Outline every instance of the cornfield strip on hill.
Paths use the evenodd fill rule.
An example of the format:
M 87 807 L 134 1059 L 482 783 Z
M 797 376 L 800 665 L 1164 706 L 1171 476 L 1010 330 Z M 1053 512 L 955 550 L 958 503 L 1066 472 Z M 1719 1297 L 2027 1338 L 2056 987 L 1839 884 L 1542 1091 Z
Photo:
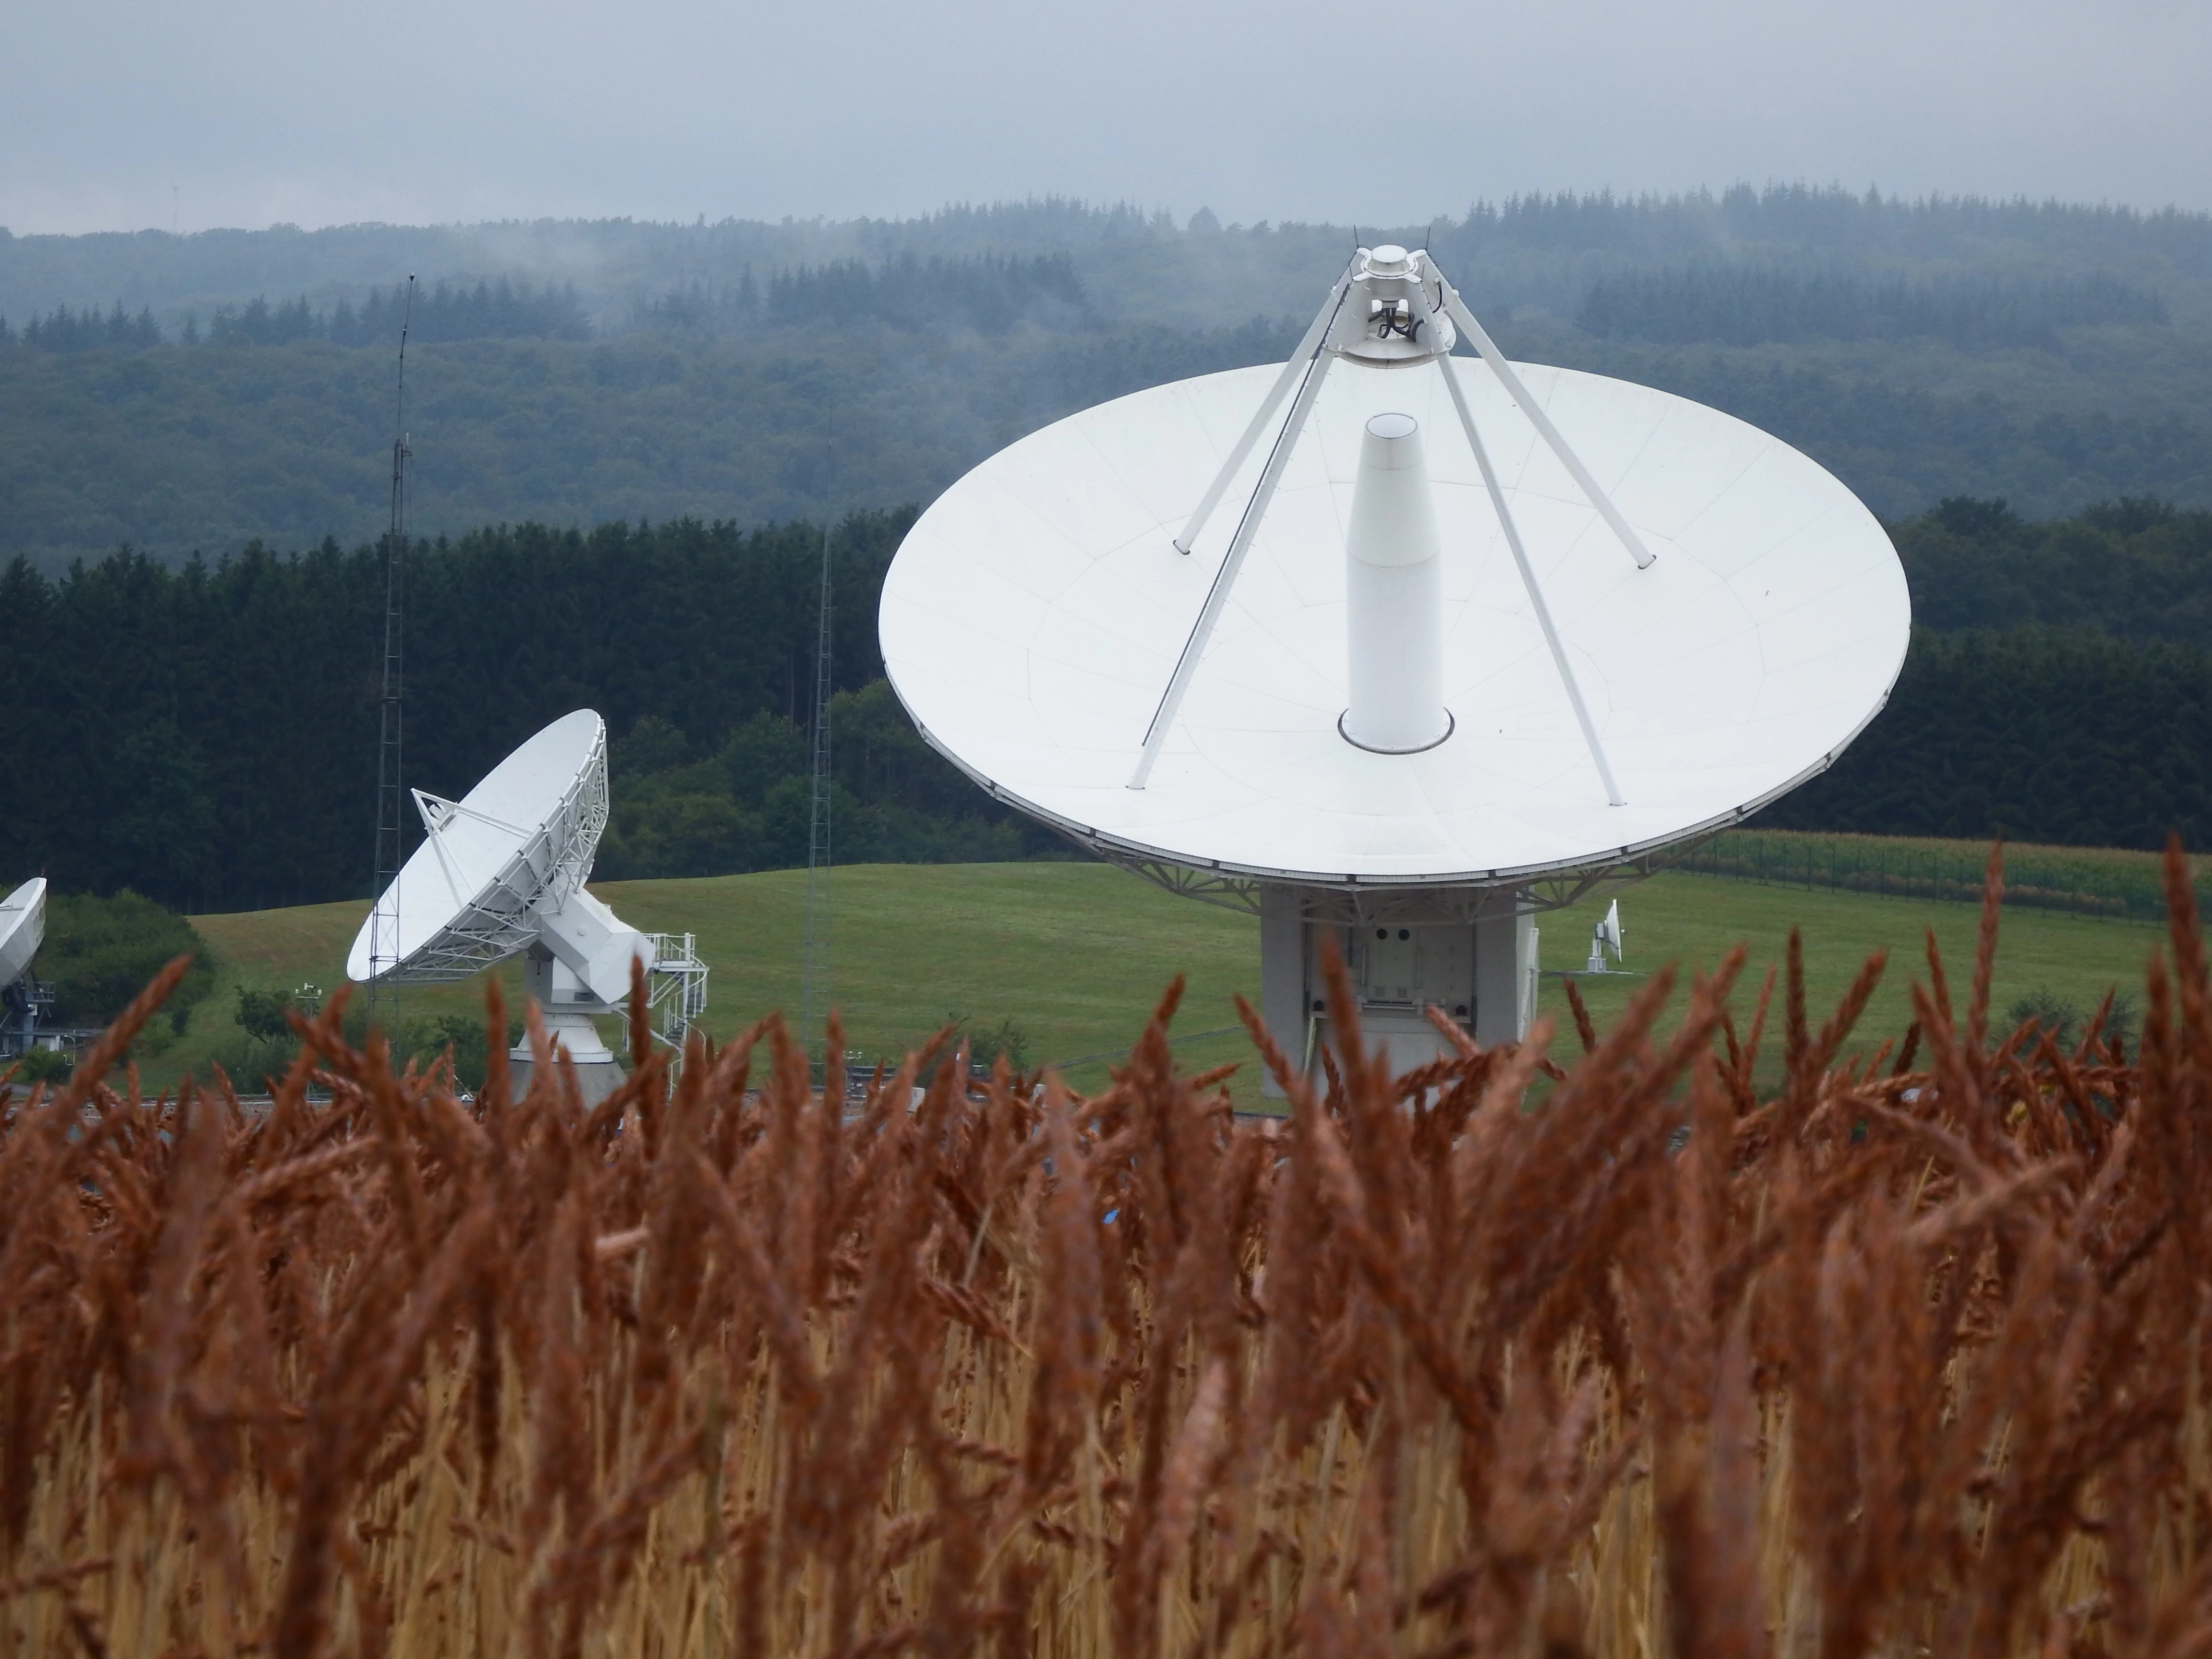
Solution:
M 1693 983 L 1670 1028 L 1665 973 L 1564 1068 L 1546 1055 L 1549 1031 L 1395 1076 L 1353 1036 L 1311 1089 L 1246 1011 L 1254 1041 L 1292 1096 L 1286 1123 L 1233 1121 L 1215 1072 L 1179 1074 L 1168 1046 L 1173 986 L 1109 1087 L 1086 1098 L 1004 1068 L 973 1085 L 930 1049 L 872 1079 L 857 1118 L 811 1091 L 799 1039 L 773 1019 L 672 1069 L 639 1027 L 625 1085 L 589 1112 L 532 1018 L 533 1086 L 514 1097 L 500 1042 L 479 1103 L 344 1039 L 334 1000 L 264 1119 L 248 1121 L 224 1084 L 151 1101 L 97 1082 L 184 971 L 172 963 L 60 1091 L 0 1097 L 0 1653 L 683 1655 L 1095 1654 L 2177 1656 L 2212 1647 L 2211 1436 L 2201 1381 L 2212 1328 L 2212 981 L 2184 860 L 2169 855 L 2170 950 L 2152 963 L 2136 1055 L 2094 1026 L 2068 1051 L 2032 1025 L 1993 1039 L 1988 1003 L 2003 883 L 1991 857 L 1977 952 L 1961 988 L 1931 945 L 1912 1029 L 1864 1060 L 1836 1058 L 1886 964 L 1875 956 L 1825 1021 L 1807 1009 L 1800 956 L 1740 997 L 1741 952 Z M 1783 1084 L 1762 1099 L 1751 1083 L 1763 1048 L 1781 1049 Z M 1333 1021 L 1356 1034 L 1356 1006 L 1335 970 Z
M 1674 867 L 1687 872 L 1888 896 L 1981 902 L 1990 842 L 1925 838 L 1761 830 L 1725 830 L 1690 850 Z M 2148 923 L 2163 921 L 2166 906 L 2162 861 L 2157 854 L 2119 848 L 2090 848 L 2012 844 L 2008 847 L 2003 903 Z M 2203 860 L 2190 860 L 2192 884 L 2203 881 Z

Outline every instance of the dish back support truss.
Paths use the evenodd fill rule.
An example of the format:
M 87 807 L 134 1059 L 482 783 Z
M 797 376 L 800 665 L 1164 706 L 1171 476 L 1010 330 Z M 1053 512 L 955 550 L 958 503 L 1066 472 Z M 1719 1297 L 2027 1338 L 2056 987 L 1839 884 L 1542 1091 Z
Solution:
M 385 977 L 395 983 L 443 983 L 461 981 L 528 947 L 543 931 L 542 912 L 559 909 L 583 884 L 607 820 L 609 797 L 604 737 L 578 783 L 550 816 L 535 829 L 507 824 L 467 806 L 417 789 L 411 792 L 459 912 L 440 934 Z M 462 890 L 458 871 L 443 845 L 442 832 L 465 816 L 520 837 L 521 844 L 490 883 L 473 894 Z
M 1494 884 L 1437 884 L 1419 882 L 1327 884 L 1279 881 L 1159 859 L 1143 858 L 1080 841 L 1083 848 L 1180 896 L 1255 915 L 1261 914 L 1263 889 L 1290 890 L 1298 894 L 1306 920 L 1356 925 L 1412 921 L 1472 922 L 1505 890 L 1517 895 L 1517 908 L 1536 914 L 1569 908 L 1597 896 L 1624 889 L 1678 864 L 1710 841 L 1717 830 L 1566 870 Z

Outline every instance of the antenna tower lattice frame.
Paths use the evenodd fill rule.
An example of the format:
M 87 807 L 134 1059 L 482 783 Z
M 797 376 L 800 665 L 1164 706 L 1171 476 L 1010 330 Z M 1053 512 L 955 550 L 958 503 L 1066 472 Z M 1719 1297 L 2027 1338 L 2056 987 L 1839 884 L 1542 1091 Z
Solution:
M 407 794 L 404 786 L 404 629 L 407 463 L 411 458 L 404 422 L 404 364 L 416 276 L 410 274 L 398 349 L 389 526 L 386 540 L 386 580 L 380 701 L 380 728 L 370 939 L 371 977 L 368 993 L 368 1023 L 376 1025 L 381 1001 L 397 1002 L 397 988 L 374 970 L 399 958 L 399 919 L 396 907 L 387 915 L 379 902 L 380 896 L 392 890 L 405 857 L 404 835 Z
M 829 870 L 832 860 L 831 735 L 830 708 L 833 693 L 833 574 L 831 518 L 825 510 L 820 561 L 820 587 L 810 769 L 810 831 L 800 1023 L 801 1042 L 811 1047 L 817 1016 L 826 1011 L 830 969 Z M 834 1060 L 824 1048 L 825 1068 Z

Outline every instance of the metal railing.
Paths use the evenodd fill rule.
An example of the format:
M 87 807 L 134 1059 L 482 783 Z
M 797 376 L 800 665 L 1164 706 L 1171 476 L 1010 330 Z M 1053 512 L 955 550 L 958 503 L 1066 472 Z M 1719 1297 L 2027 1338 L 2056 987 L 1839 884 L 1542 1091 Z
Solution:
M 648 1006 L 653 1030 L 660 1040 L 680 1050 L 692 1025 L 704 1015 L 709 967 L 697 956 L 695 934 L 650 933 L 645 935 L 653 953 Z

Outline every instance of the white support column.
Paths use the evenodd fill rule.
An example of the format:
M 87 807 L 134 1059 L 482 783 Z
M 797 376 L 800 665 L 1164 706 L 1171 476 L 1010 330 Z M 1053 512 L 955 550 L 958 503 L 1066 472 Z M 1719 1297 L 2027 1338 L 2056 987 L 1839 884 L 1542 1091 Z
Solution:
M 1309 1023 L 1306 973 L 1309 947 L 1302 895 L 1294 888 L 1270 884 L 1261 888 L 1261 1011 L 1264 1023 L 1295 1071 L 1303 1062 Z M 1271 1071 L 1262 1070 L 1261 1091 L 1264 1097 L 1284 1098 L 1285 1093 Z
M 1339 730 L 1355 746 L 1385 754 L 1409 754 L 1431 748 L 1450 734 L 1454 723 L 1443 702 L 1443 626 L 1441 548 L 1421 437 L 1415 420 L 1400 412 L 1374 416 L 1366 424 L 1346 537 L 1348 702 Z
M 543 942 L 532 945 L 523 959 L 525 994 L 539 1006 L 542 1025 L 551 1044 L 568 1054 L 574 1068 L 582 1103 L 587 1109 L 608 1097 L 621 1083 L 623 1074 L 616 1057 L 599 1036 L 590 1013 L 576 1006 L 580 985 Z M 509 1052 L 510 1085 L 518 1097 L 530 1087 L 535 1058 L 527 1034 Z
M 1475 1041 L 1486 1048 L 1519 1042 L 1525 1035 L 1533 1008 L 1528 989 L 1535 943 L 1534 921 L 1520 893 L 1507 891 L 1486 902 L 1475 921 Z

